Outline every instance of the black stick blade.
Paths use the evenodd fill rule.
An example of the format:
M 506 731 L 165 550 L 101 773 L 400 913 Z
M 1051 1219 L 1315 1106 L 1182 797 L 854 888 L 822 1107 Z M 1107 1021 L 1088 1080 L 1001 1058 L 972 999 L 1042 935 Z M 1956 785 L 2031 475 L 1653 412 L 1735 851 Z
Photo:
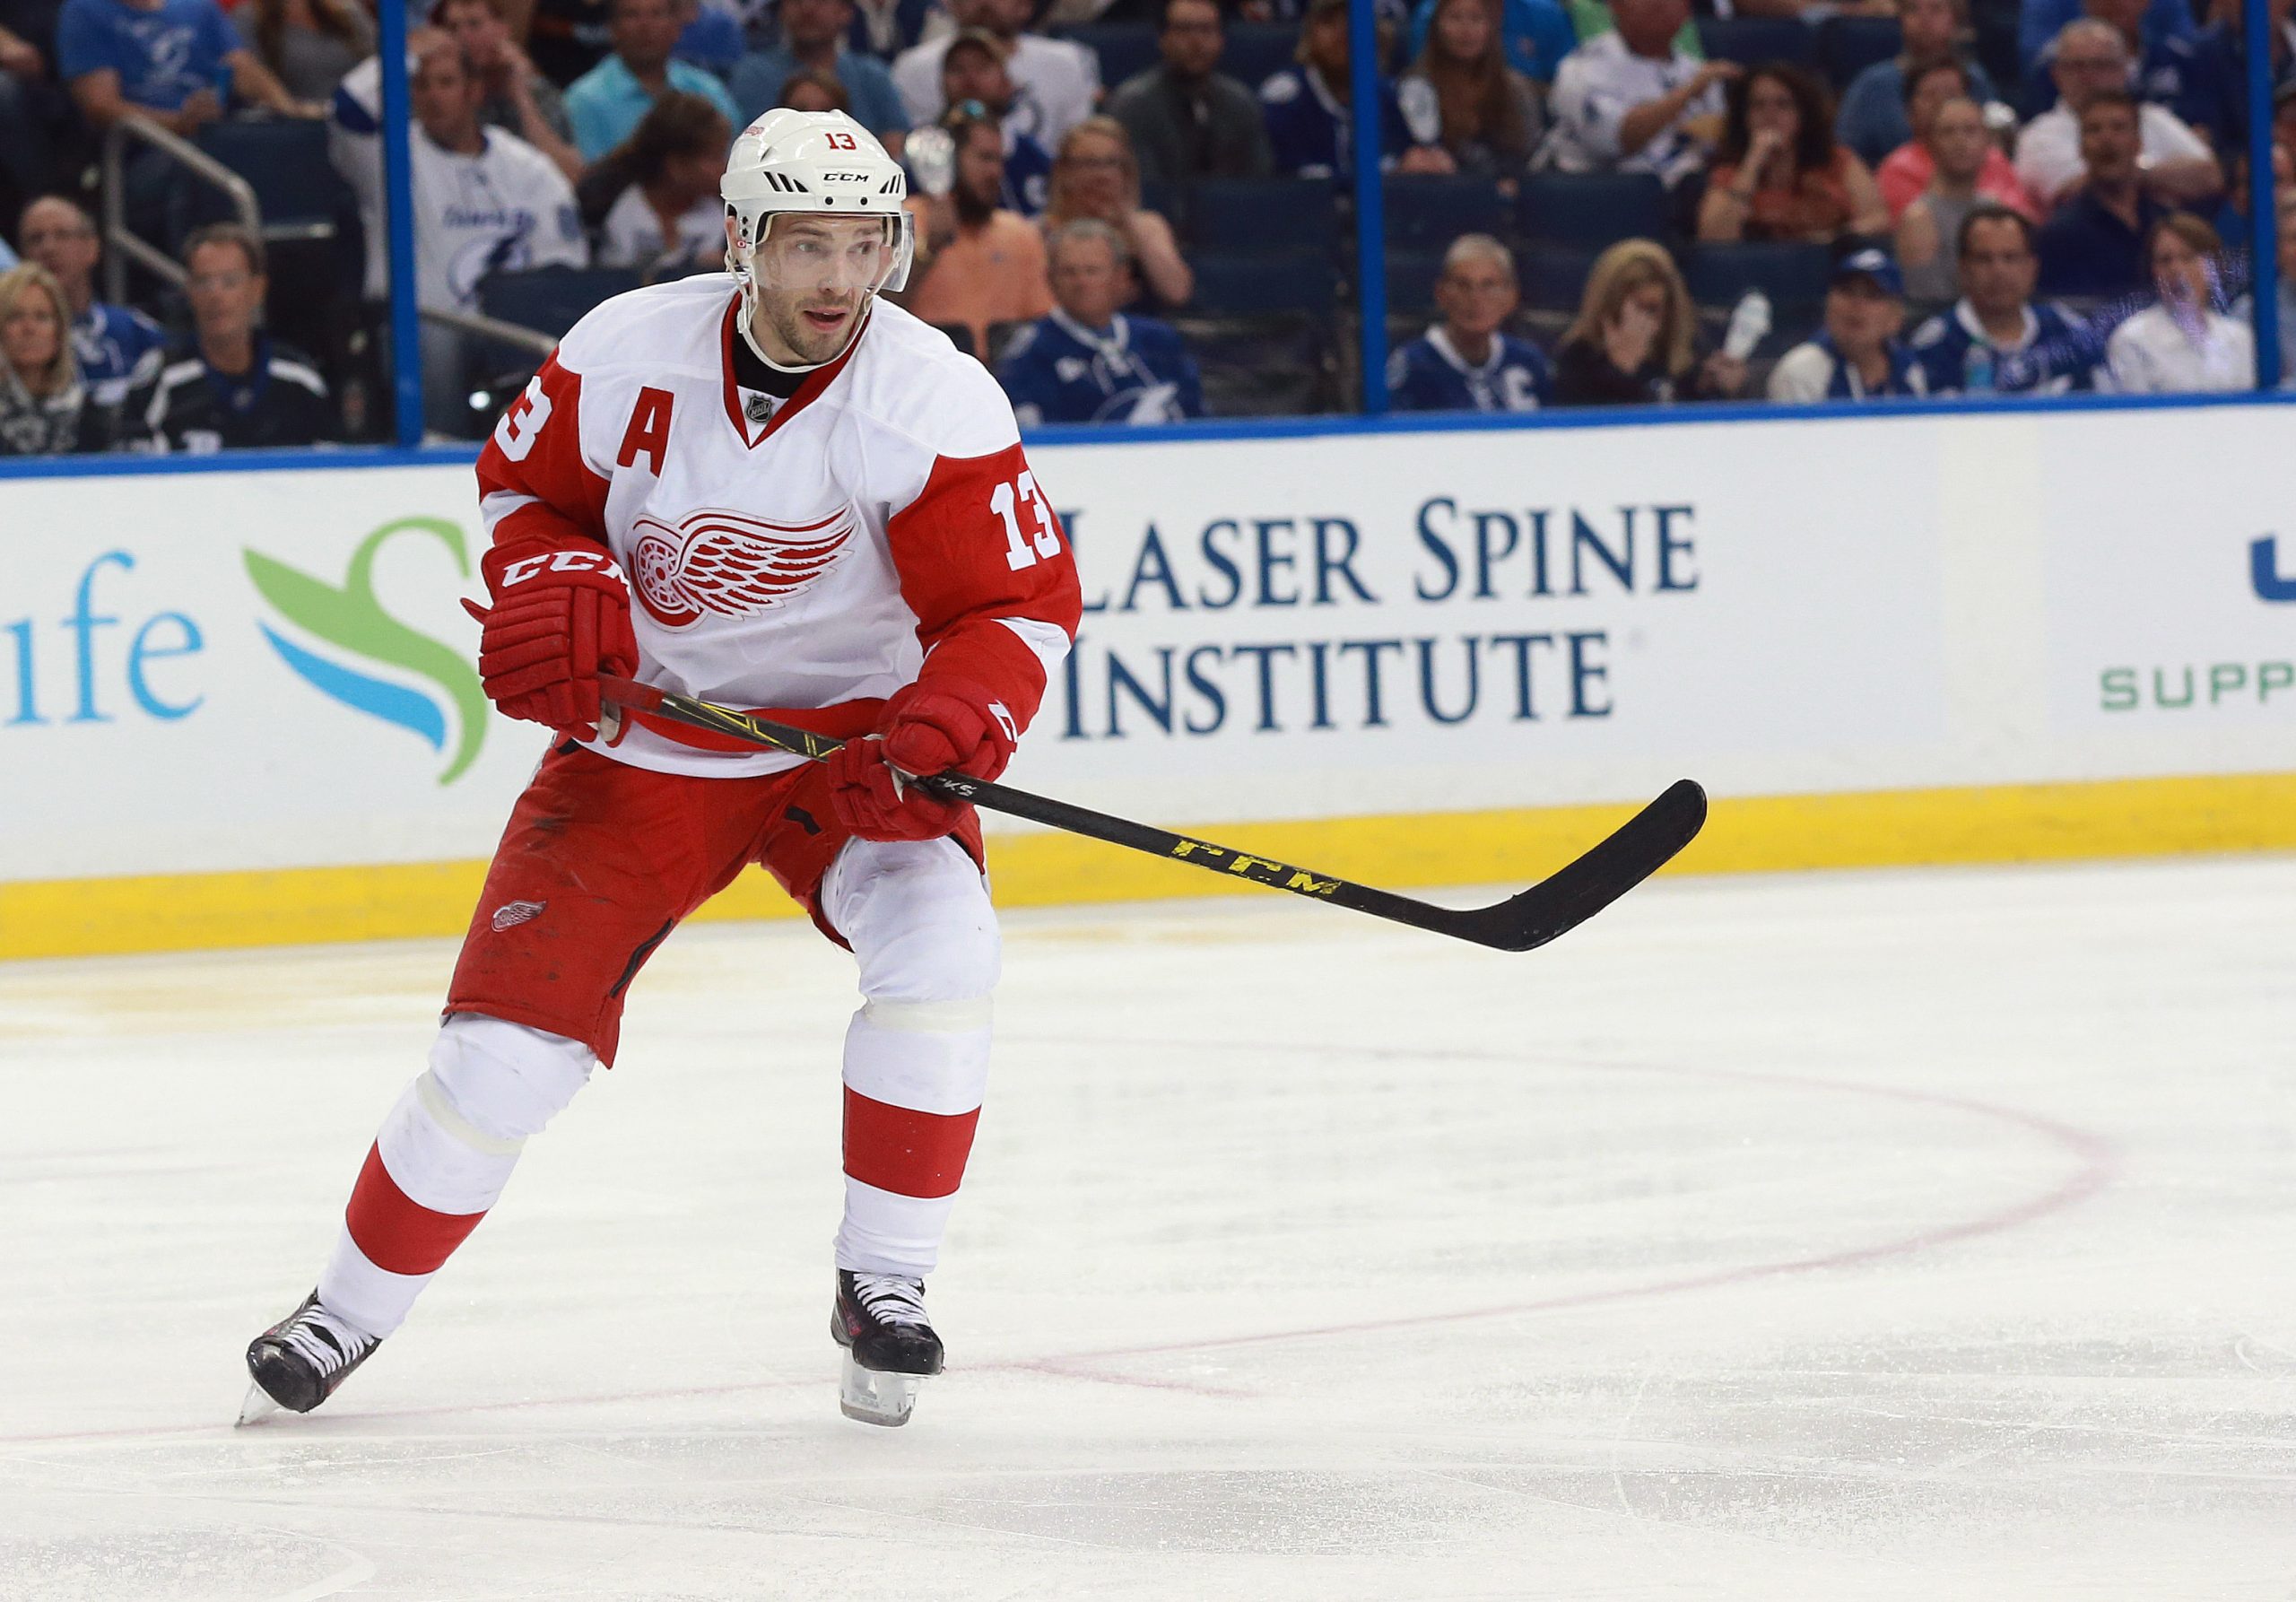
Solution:
M 1701 830 L 1708 813 L 1707 795 L 1694 780 L 1676 781 L 1612 835 L 1548 878 L 1505 901 L 1485 909 L 1459 914 L 1449 933 L 1500 950 L 1521 953 L 1546 944 L 1583 923 L 1642 883 L 1686 847 Z

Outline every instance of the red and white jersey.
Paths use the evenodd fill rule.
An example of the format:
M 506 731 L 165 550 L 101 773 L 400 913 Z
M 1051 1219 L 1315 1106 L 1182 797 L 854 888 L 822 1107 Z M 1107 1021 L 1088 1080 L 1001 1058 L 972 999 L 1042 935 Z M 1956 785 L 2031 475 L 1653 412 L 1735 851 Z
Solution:
M 738 387 L 732 355 L 740 302 L 732 276 L 717 273 L 655 286 L 609 300 L 578 323 L 499 423 L 477 466 L 491 576 L 535 554 L 604 548 L 628 578 L 644 682 L 726 705 L 800 714 L 787 719 L 842 738 L 873 728 L 878 701 L 929 671 L 983 686 L 1024 730 L 1074 640 L 1082 602 L 1073 560 L 1053 509 L 1025 461 L 1011 405 L 987 370 L 933 328 L 891 304 L 874 302 L 858 338 L 785 401 Z M 787 768 L 799 758 L 740 748 L 649 720 L 599 751 L 640 768 L 727 776 Z

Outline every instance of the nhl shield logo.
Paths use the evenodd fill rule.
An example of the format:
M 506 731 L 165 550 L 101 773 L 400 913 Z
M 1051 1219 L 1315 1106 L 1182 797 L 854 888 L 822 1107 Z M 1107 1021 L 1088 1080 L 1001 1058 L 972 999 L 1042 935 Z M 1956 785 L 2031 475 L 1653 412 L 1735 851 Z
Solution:
M 759 614 L 781 604 L 827 572 L 847 551 L 856 525 L 849 503 L 812 524 L 785 525 L 725 509 L 705 508 L 686 516 L 675 527 L 650 516 L 640 516 L 631 528 L 635 539 L 630 567 L 639 600 L 654 621 L 672 630 L 690 626 L 706 614 L 731 617 Z

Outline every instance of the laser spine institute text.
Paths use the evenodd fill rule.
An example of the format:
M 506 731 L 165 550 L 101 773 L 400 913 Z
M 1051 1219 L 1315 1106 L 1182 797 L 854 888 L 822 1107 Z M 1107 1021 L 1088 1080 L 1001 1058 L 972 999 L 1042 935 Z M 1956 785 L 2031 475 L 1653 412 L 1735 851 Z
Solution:
M 1437 725 L 1610 718 L 1617 710 L 1613 641 L 1621 604 L 1694 593 L 1700 584 L 1692 505 L 1622 505 L 1605 509 L 1474 507 L 1439 493 L 1420 502 L 1409 528 L 1372 528 L 1336 513 L 1219 518 L 1186 530 L 1151 521 L 1126 543 L 1100 514 L 1061 513 L 1087 579 L 1083 626 L 1065 667 L 1057 725 L 1069 741 L 1384 728 L 1406 721 Z

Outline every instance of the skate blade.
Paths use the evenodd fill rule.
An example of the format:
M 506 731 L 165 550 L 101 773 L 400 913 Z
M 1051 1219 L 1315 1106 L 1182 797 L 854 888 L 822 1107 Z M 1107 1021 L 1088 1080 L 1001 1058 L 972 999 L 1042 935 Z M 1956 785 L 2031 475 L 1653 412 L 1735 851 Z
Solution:
M 257 1384 L 251 1383 L 234 1427 L 242 1427 L 257 1423 L 282 1410 L 279 1405 Z
M 905 1424 L 910 1417 L 923 1376 L 874 1371 L 860 1367 L 848 1352 L 844 1354 L 839 1400 L 841 1412 L 851 1420 L 881 1426 L 896 1427 Z

